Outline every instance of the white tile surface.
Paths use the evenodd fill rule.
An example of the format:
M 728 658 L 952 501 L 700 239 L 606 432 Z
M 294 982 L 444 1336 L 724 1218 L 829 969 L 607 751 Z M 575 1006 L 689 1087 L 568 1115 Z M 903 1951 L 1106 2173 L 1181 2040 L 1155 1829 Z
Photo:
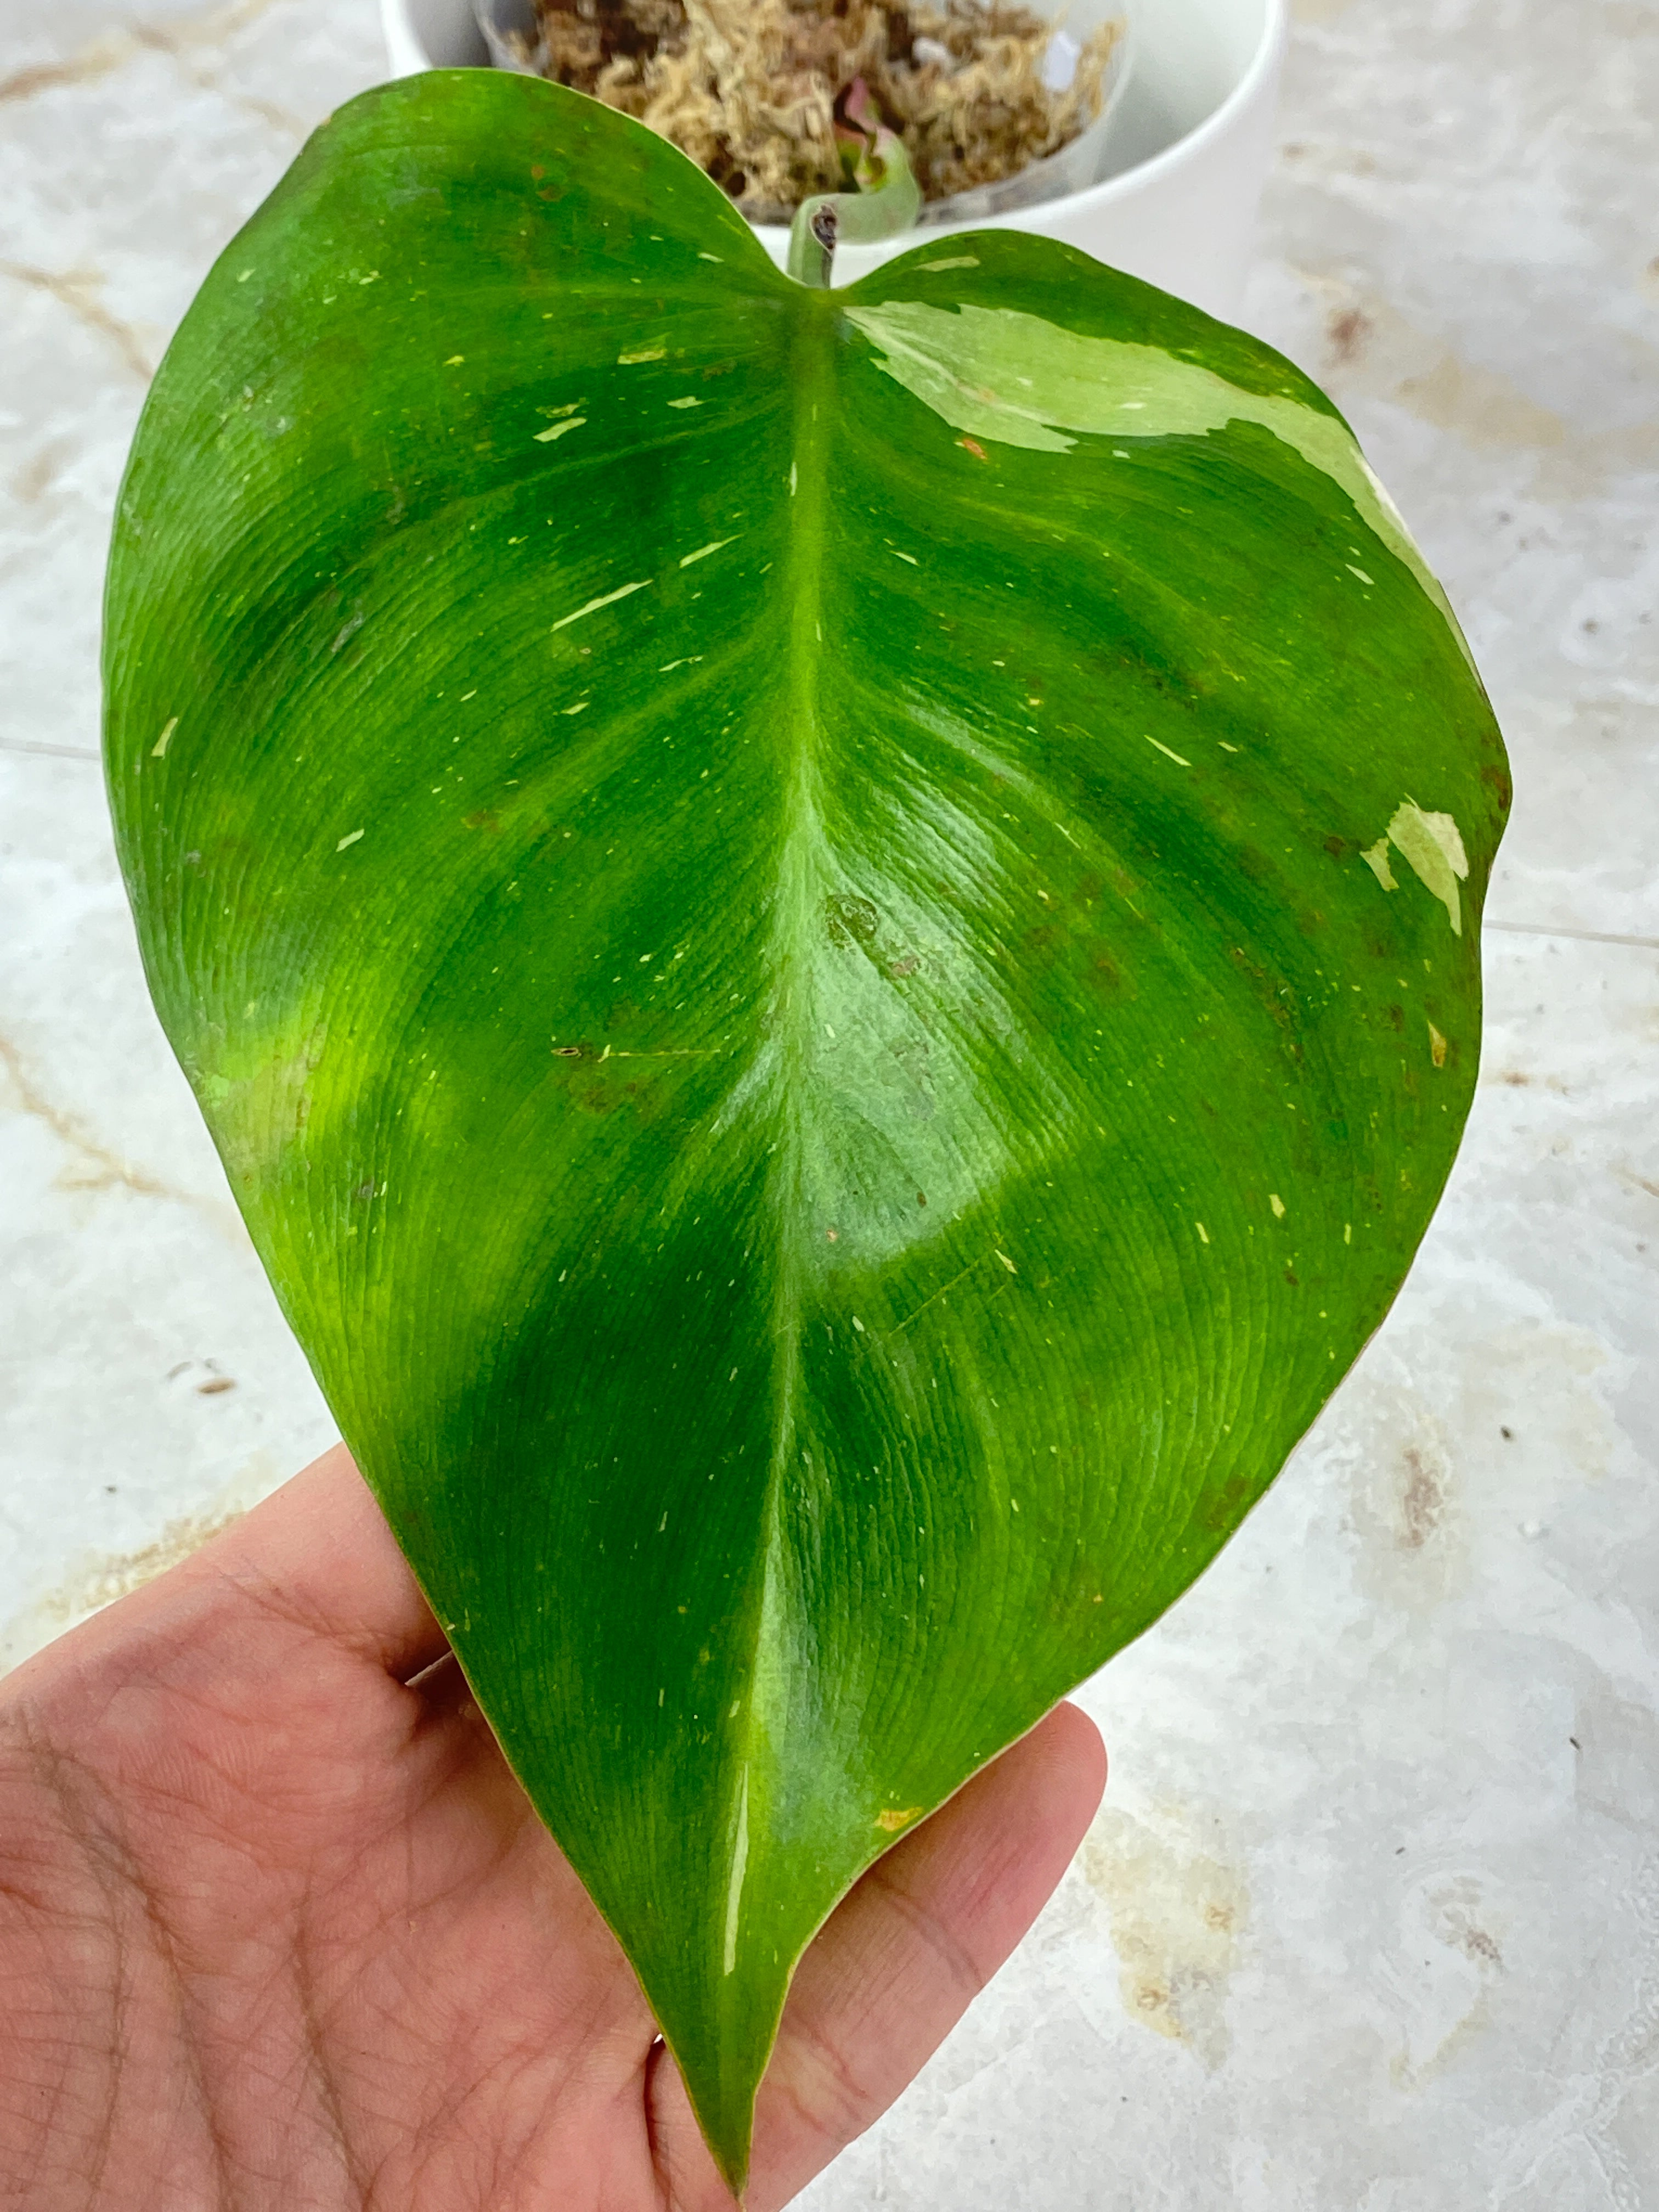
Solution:
M 1659 10 L 1646 0 L 1304 0 L 1250 319 L 1325 381 L 1352 418 L 1462 609 L 1511 744 L 1519 796 L 1492 905 L 1486 1075 L 1455 1183 L 1391 1320 L 1270 1498 L 1200 1587 L 1085 1692 L 1115 1754 L 1107 1810 L 1040 1929 L 908 2098 L 810 2193 L 814 2212 L 1637 2212 L 1659 2202 Z M 96 609 L 109 507 L 146 376 L 209 259 L 281 172 L 305 129 L 380 68 L 371 0 L 249 0 L 158 22 L 100 0 L 0 1 L 0 1664 L 290 1473 L 330 1437 L 327 1413 L 276 1310 L 146 1000 L 111 849 L 96 759 Z

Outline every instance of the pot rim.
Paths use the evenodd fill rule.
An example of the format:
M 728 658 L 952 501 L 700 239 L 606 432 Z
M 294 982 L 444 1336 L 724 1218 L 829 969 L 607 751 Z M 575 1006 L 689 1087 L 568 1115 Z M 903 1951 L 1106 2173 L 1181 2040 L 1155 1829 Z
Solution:
M 1227 94 L 1206 117 L 1166 147 L 1115 175 L 1073 192 L 1032 202 L 1029 207 L 966 222 L 918 225 L 916 228 L 942 236 L 957 230 L 995 227 L 1019 228 L 1033 219 L 1054 221 L 1064 212 L 1099 210 L 1154 185 L 1199 157 L 1231 131 L 1237 118 L 1256 102 L 1264 87 L 1275 77 L 1289 39 L 1291 0 L 1262 0 L 1262 29 L 1247 64 Z M 407 0 L 381 0 L 380 12 L 391 52 L 400 47 L 420 53 L 427 69 L 436 68 L 416 31 Z M 788 235 L 787 226 L 750 223 L 750 229 L 775 252 Z M 472 0 L 453 0 L 471 21 Z

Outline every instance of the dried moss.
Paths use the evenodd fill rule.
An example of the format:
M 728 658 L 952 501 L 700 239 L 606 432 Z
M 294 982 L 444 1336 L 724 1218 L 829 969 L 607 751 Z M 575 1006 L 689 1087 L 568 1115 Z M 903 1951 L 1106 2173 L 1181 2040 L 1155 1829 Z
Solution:
M 1028 8 L 999 0 L 941 0 L 939 4 L 905 6 L 898 0 L 537 0 L 538 33 L 519 58 L 544 76 L 587 93 L 647 124 L 699 162 L 752 221 L 786 221 L 804 198 L 842 188 L 845 179 L 836 128 L 837 107 L 857 78 L 866 83 L 884 120 L 902 134 L 925 198 L 936 199 L 1008 177 L 1073 140 L 1099 112 L 1104 74 L 1120 27 L 1109 23 L 1084 45 L 1071 85 L 1058 92 L 1044 85 L 1042 65 L 1054 27 Z

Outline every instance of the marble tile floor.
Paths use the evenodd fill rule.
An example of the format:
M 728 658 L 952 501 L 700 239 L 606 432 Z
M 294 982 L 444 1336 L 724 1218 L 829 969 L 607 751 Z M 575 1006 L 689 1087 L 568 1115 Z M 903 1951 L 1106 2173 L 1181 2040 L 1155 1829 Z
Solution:
M 1302 0 L 1249 321 L 1322 380 L 1351 417 L 1460 608 L 1510 742 L 1518 795 L 1485 939 L 1489 1022 L 1480 1098 L 1453 1184 L 1395 1312 L 1267 1501 L 1202 1583 L 1083 1693 L 1114 1752 L 1107 1808 L 1039 1929 L 906 2100 L 808 2193 L 816 2212 L 1637 2212 L 1659 2203 L 1659 8 L 1648 0 Z M 382 70 L 371 0 L 253 0 L 143 17 L 106 0 L 0 1 L 0 1666 L 190 1547 L 329 1441 L 330 1419 L 279 1317 L 148 1005 L 112 854 L 96 756 L 98 593 L 109 510 L 147 376 L 207 263 L 327 110 Z

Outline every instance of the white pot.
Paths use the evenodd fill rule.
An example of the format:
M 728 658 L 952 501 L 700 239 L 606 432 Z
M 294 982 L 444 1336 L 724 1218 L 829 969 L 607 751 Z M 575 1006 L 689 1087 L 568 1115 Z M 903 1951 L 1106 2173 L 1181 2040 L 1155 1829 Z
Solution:
M 1109 176 L 1093 186 L 1012 213 L 965 222 L 929 224 L 923 237 L 941 237 L 954 228 L 1012 228 L 1057 239 L 1231 319 L 1242 301 L 1261 191 L 1271 157 L 1273 119 L 1288 20 L 1288 0 L 1125 0 L 1133 44 L 1133 66 L 1111 129 Z M 434 67 L 488 65 L 471 0 L 380 0 L 388 58 L 394 76 Z M 836 256 L 836 282 L 848 283 L 918 241 L 916 233 L 876 246 L 844 246 Z M 787 232 L 757 225 L 758 234 L 781 266 Z

